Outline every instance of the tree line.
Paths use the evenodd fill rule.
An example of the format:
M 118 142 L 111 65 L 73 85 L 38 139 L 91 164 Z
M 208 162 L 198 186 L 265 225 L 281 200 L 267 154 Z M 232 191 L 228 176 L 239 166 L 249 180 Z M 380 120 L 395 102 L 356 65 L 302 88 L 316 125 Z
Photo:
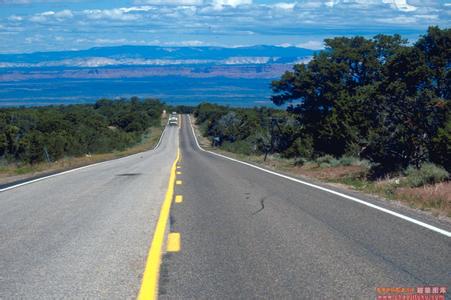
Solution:
M 13 162 L 34 163 L 45 161 L 55 161 L 66 156 L 79 156 L 88 154 L 109 152 L 117 150 L 123 150 L 140 142 L 145 132 L 152 126 L 160 126 L 162 112 L 164 108 L 164 104 L 157 100 L 151 99 L 141 100 L 134 97 L 130 99 L 112 100 L 102 99 L 93 104 L 61 106 L 6 108 L 0 109 L 0 159 L 7 163 Z
M 231 150 L 246 153 L 279 153 L 284 156 L 311 159 L 325 155 L 331 155 L 335 157 L 354 156 L 371 161 L 375 173 L 383 174 L 404 170 L 410 166 L 418 168 L 426 162 L 433 162 L 451 171 L 451 114 L 450 110 L 451 82 L 451 29 L 441 29 L 437 27 L 430 27 L 425 35 L 411 45 L 399 35 L 378 35 L 370 39 L 362 37 L 339 37 L 325 40 L 325 50 L 317 53 L 309 63 L 296 65 L 278 80 L 272 82 L 273 104 L 286 107 L 286 111 L 263 108 L 245 109 L 229 108 L 208 104 L 199 104 L 195 113 L 206 134 L 215 138 L 215 143 Z

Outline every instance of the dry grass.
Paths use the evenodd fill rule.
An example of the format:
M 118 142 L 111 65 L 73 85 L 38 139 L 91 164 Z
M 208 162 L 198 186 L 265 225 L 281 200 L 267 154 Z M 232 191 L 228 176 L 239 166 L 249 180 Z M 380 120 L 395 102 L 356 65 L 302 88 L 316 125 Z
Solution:
M 319 168 L 321 167 L 311 167 L 308 165 L 300 167 L 293 167 L 293 171 L 296 173 L 307 176 L 316 178 L 322 180 L 336 180 L 345 178 L 349 177 L 356 178 L 361 178 L 365 176 L 367 170 L 364 167 L 355 165 L 347 166 L 342 166 Z
M 197 139 L 199 143 L 202 148 L 210 150 L 212 149 L 211 144 L 211 143 L 208 138 L 203 136 L 201 133 L 199 126 L 195 124 L 195 119 L 192 115 L 190 118 L 191 122 L 192 127 L 193 126 Z
M 144 135 L 142 142 L 134 146 L 123 151 L 118 151 L 107 153 L 88 155 L 81 157 L 67 157 L 51 163 L 41 163 L 30 165 L 31 164 L 20 165 L 12 164 L 0 167 L 0 184 L 4 184 L 37 176 L 63 171 L 88 165 L 100 162 L 127 156 L 152 149 L 156 146 L 161 135 L 164 127 L 160 126 L 161 127 L 153 127 L 149 129 L 150 134 Z M 165 124 L 165 119 L 162 119 L 162 124 Z
M 421 187 L 412 188 L 402 187 L 396 189 L 395 194 L 397 199 L 403 200 L 407 202 L 413 207 L 423 210 L 431 211 L 433 214 L 438 215 L 442 212 L 446 213 L 447 217 L 451 217 L 451 182 L 446 182 L 433 185 L 428 185 Z

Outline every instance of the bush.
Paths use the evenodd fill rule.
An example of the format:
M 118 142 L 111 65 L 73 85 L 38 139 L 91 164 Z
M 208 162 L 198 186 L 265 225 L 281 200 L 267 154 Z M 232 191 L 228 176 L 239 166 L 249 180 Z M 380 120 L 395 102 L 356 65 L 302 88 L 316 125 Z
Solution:
M 343 166 L 347 166 L 356 165 L 359 163 L 359 159 L 354 157 L 348 156 L 344 156 L 339 159 L 339 164 Z
M 423 186 L 429 184 L 433 184 L 445 181 L 449 177 L 449 173 L 444 169 L 434 164 L 430 163 L 425 163 L 427 164 L 422 165 L 420 169 L 410 166 L 406 171 L 406 180 L 408 185 L 412 187 L 416 187 Z
M 365 159 L 361 160 L 358 160 L 357 165 L 364 167 L 369 170 L 370 169 L 372 168 L 372 165 L 370 161 Z
M 339 165 L 339 161 L 334 158 L 333 156 L 329 155 L 326 155 L 319 157 L 314 161 L 321 167 L 334 167 Z
M 296 166 L 301 166 L 305 165 L 305 162 L 306 164 L 308 160 L 302 157 L 299 157 L 295 159 L 294 164 Z
M 313 146 L 313 140 L 309 137 L 305 137 L 301 138 L 296 138 L 288 148 L 283 151 L 283 155 L 288 158 L 290 158 L 300 156 L 307 159 L 311 159 L 314 151 Z
M 319 164 L 324 163 L 328 163 L 328 164 L 332 162 L 332 161 L 336 159 L 333 156 L 329 155 L 326 155 L 319 157 L 314 161 Z
M 235 153 L 247 155 L 251 155 L 254 151 L 253 150 L 253 146 L 249 141 L 245 140 L 240 140 L 235 142 L 231 142 L 227 141 L 222 144 L 221 147 L 223 150 Z

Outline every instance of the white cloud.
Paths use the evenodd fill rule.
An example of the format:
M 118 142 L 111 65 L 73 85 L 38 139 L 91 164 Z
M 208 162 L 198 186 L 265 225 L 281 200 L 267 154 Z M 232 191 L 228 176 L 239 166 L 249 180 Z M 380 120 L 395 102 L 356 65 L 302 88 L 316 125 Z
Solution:
M 276 3 L 271 6 L 278 9 L 286 10 L 290 10 L 289 11 L 293 10 L 297 3 L 293 3 L 279 2 L 281 3 Z
M 44 16 L 40 15 L 35 15 L 31 17 L 30 20 L 30 21 L 35 22 L 44 22 L 48 19 Z
M 71 10 L 66 9 L 61 11 L 56 12 L 52 11 L 47 11 L 37 14 L 36 14 L 30 18 L 30 21 L 35 22 L 45 22 L 52 18 L 57 19 L 55 20 L 61 21 L 68 18 L 72 18 L 73 14 Z
M 383 3 L 385 3 L 389 4 L 393 7 L 401 11 L 408 12 L 414 11 L 417 10 L 417 7 L 410 5 L 407 2 L 407 0 L 383 0 Z
M 158 5 L 177 6 L 199 6 L 203 5 L 203 0 L 136 0 L 135 3 L 138 4 Z
M 66 9 L 61 11 L 60 11 L 53 14 L 56 18 L 61 19 L 68 18 L 72 18 L 73 16 L 73 14 L 71 10 Z
M 439 16 L 437 15 L 414 15 L 413 17 L 420 19 L 433 20 L 438 20 L 439 18 Z
M 284 43 L 280 44 L 276 45 L 276 46 L 285 48 L 292 47 L 293 47 L 293 45 L 289 43 Z
M 212 3 L 215 8 L 222 8 L 223 6 L 227 6 L 236 7 L 242 5 L 250 5 L 252 4 L 252 0 L 213 0 Z
M 313 50 L 319 50 L 324 49 L 324 42 L 321 40 L 310 40 L 305 42 L 297 44 L 296 47 L 305 48 Z
M 36 43 L 37 42 L 41 42 L 43 40 L 44 36 L 40 34 L 35 34 L 37 35 L 26 37 L 25 39 L 25 43 L 30 44 Z
M 140 19 L 142 15 L 136 14 L 131 14 L 128 12 L 141 11 L 147 11 L 151 9 L 150 7 L 147 9 L 134 7 L 125 8 L 105 9 L 102 10 L 100 9 L 84 10 L 83 13 L 88 19 L 95 20 L 99 20 L 106 19 L 120 21 L 132 21 Z
M 47 11 L 40 14 L 42 16 L 50 16 L 55 15 L 55 12 L 53 11 Z
M 126 7 L 120 8 L 118 9 L 125 13 L 134 12 L 145 12 L 149 11 L 154 10 L 154 8 L 150 6 L 134 6 L 130 7 Z
M 416 18 L 412 16 L 397 16 L 395 17 L 380 18 L 376 19 L 376 20 L 381 23 L 396 24 L 413 24 L 417 22 L 417 18 Z
M 12 15 L 8 17 L 8 20 L 13 21 L 22 21 L 23 19 L 23 17 L 15 15 Z
M 338 0 L 327 0 L 326 2 L 325 0 L 325 5 L 329 7 L 334 7 L 335 5 L 340 3 L 340 1 Z
M 174 44 L 178 46 L 200 46 L 204 44 L 204 42 L 196 40 L 191 40 L 187 41 L 183 41 Z M 167 43 L 167 45 L 175 45 L 173 44 L 175 43 Z
M 98 38 L 97 40 L 96 38 L 94 42 L 97 44 L 122 44 L 127 43 L 127 40 L 123 38 L 119 39 L 112 39 Z
M 315 9 L 319 8 L 324 4 L 320 1 L 306 1 L 308 2 L 303 2 L 300 6 L 305 9 Z
M 407 0 L 324 0 L 324 5 L 331 8 L 338 6 L 341 4 L 353 4 L 362 7 L 369 7 L 374 6 L 380 4 L 389 4 L 392 8 L 400 11 L 407 12 L 415 11 L 418 8 L 414 6 L 407 3 Z

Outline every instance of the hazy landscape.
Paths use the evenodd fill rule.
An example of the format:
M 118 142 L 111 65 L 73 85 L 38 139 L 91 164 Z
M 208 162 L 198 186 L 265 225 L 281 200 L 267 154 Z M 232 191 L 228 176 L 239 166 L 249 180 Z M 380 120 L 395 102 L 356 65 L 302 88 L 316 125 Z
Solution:
M 139 46 L 120 46 L 116 47 L 93 48 L 88 50 L 78 51 L 43 52 L 24 54 L 0 54 L 0 106 L 34 105 L 91 103 L 102 97 L 116 98 L 133 96 L 158 98 L 171 104 L 197 104 L 204 101 L 210 101 L 223 104 L 244 106 L 271 105 L 270 96 L 270 83 L 292 67 L 296 63 L 309 61 L 313 53 L 312 50 L 294 47 L 259 46 L 235 48 L 205 47 L 161 47 Z

